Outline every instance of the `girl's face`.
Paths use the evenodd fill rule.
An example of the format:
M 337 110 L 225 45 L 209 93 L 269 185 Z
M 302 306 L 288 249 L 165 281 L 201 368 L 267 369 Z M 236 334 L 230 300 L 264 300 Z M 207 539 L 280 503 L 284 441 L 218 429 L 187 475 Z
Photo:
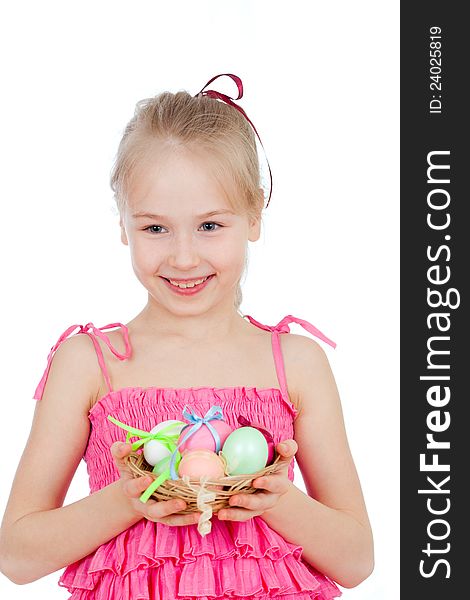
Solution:
M 137 167 L 127 197 L 127 204 L 121 217 L 121 241 L 130 247 L 132 263 L 135 274 L 155 302 L 174 314 L 185 315 L 199 314 L 221 303 L 227 306 L 233 306 L 237 284 L 243 272 L 248 241 L 256 241 L 260 235 L 260 219 L 250 220 L 246 214 L 235 213 L 224 196 L 222 189 L 206 167 L 208 159 L 185 150 L 176 152 L 153 154 Z

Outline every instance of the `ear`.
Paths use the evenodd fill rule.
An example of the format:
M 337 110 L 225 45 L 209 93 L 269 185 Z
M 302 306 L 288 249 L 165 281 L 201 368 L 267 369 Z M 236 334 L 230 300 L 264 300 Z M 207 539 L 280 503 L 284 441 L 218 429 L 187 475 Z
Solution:
M 261 215 L 250 218 L 249 227 L 248 240 L 253 242 L 257 241 L 260 237 L 261 227 Z
M 257 201 L 256 214 L 254 217 L 250 217 L 249 222 L 249 241 L 256 241 L 260 238 L 261 228 L 261 223 L 262 213 L 264 206 L 264 192 L 263 188 L 259 188 Z
M 121 216 L 120 220 L 121 236 L 121 240 L 124 245 L 128 245 L 128 241 L 126 232 Z

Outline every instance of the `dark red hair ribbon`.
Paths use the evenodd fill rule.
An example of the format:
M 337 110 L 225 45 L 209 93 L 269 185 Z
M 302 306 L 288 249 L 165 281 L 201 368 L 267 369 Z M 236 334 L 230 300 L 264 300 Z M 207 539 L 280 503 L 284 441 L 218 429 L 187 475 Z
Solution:
M 254 125 L 242 108 L 236 104 L 233 100 L 241 99 L 243 95 L 243 85 L 241 79 L 236 75 L 226 73 L 228 74 L 220 74 L 211 78 L 195 97 L 202 95 L 206 95 L 212 98 L 219 99 L 232 106 L 242 113 L 245 118 L 246 118 L 253 128 L 265 152 L 265 150 L 260 137 Z M 225 75 L 228 76 L 234 80 L 238 89 L 238 96 L 234 99 L 223 93 L 213 90 L 208 90 L 204 91 L 209 84 L 217 78 Z M 270 177 L 270 191 L 268 201 L 266 205 L 266 209 L 268 206 L 271 198 L 272 190 L 272 175 L 269 163 L 266 156 Z

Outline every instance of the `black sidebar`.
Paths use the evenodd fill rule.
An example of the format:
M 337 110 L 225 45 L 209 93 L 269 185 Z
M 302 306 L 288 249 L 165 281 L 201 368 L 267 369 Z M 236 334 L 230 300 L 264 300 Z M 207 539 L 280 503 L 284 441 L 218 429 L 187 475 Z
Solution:
M 470 23 L 464 16 L 464 3 L 431 1 L 422 2 L 401 2 L 400 104 L 401 120 L 401 248 L 400 255 L 401 277 L 401 489 L 401 600 L 443 600 L 470 597 L 470 551 L 469 547 L 470 493 L 470 345 L 469 340 L 470 186 L 469 119 L 470 101 L 469 68 Z

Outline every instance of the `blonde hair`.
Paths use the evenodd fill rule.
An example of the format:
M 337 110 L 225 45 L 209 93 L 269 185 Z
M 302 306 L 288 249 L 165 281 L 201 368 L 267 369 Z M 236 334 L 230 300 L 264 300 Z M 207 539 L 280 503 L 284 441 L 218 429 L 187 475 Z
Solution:
M 261 186 L 259 161 L 254 131 L 246 118 L 234 107 L 210 97 L 201 95 L 195 97 L 184 91 L 173 93 L 166 91 L 154 97 L 137 101 L 134 115 L 127 125 L 119 145 L 111 176 L 110 183 L 118 210 L 121 216 L 126 205 L 127 194 L 138 165 L 149 156 L 155 143 L 162 145 L 165 150 L 172 151 L 182 148 L 208 154 L 208 167 L 220 185 L 230 206 L 237 212 L 244 213 L 250 218 L 260 218 L 264 203 L 264 194 Z M 240 278 L 235 296 L 235 305 L 238 310 L 242 300 Z

